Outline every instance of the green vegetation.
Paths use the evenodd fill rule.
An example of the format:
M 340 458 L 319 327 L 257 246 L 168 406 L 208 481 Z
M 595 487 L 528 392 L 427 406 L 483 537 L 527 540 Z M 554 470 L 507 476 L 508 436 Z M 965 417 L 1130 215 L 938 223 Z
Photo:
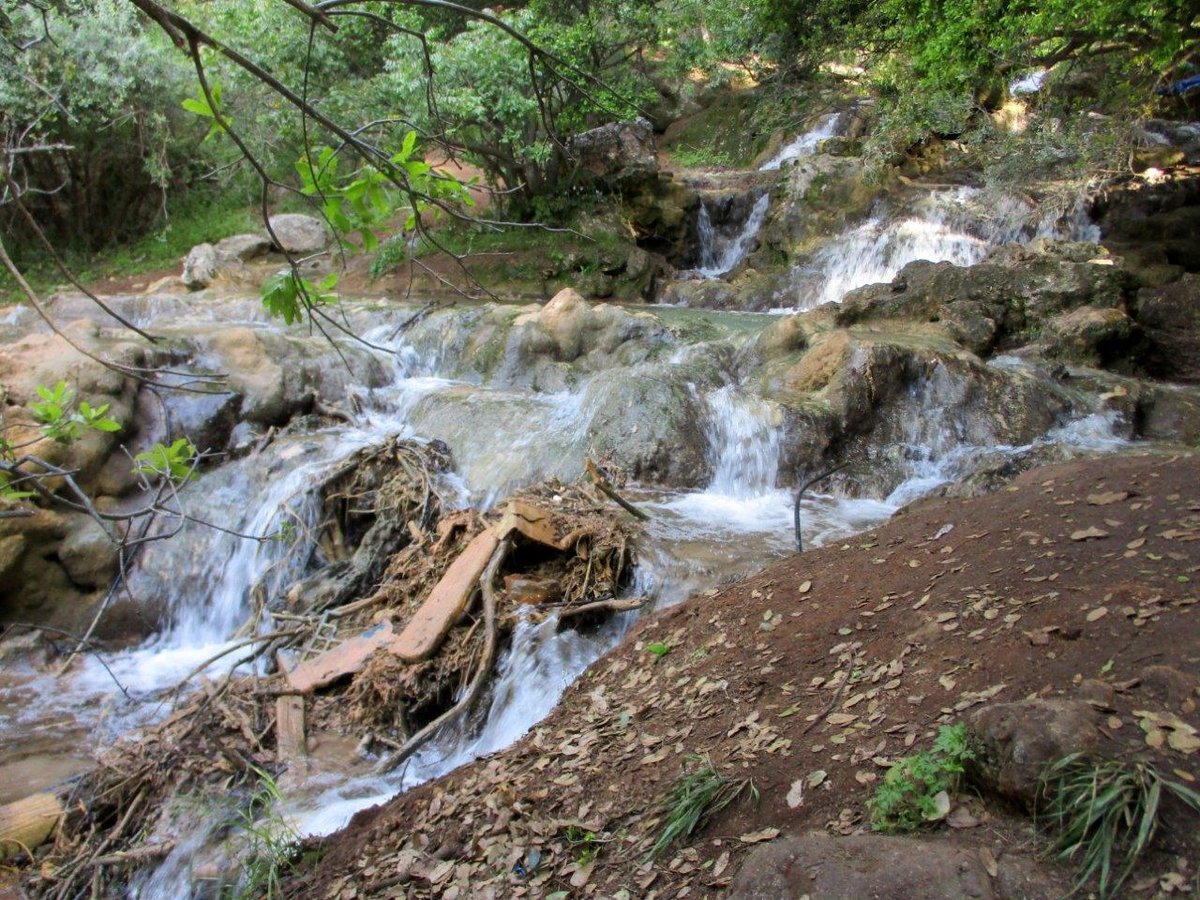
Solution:
M 1073 754 L 1050 766 L 1041 781 L 1046 803 L 1038 818 L 1055 833 L 1055 847 L 1060 859 L 1076 862 L 1078 873 L 1076 892 L 1095 879 L 1101 899 L 1116 896 L 1139 859 L 1150 846 L 1161 823 L 1162 802 L 1170 795 L 1200 813 L 1200 793 L 1177 781 L 1164 777 L 1153 764 L 1143 761 L 1126 761 Z
M 688 758 L 694 765 L 690 770 L 683 772 L 664 801 L 666 809 L 662 832 L 647 856 L 653 859 L 674 842 L 684 840 L 715 815 L 744 793 L 748 794 L 756 802 L 760 794 L 750 779 L 735 779 L 718 771 L 709 757 L 694 755 Z
M 241 851 L 243 877 L 235 887 L 223 893 L 226 900 L 272 900 L 283 895 L 281 891 L 282 881 L 290 869 L 299 849 L 299 837 L 279 813 L 282 797 L 278 785 L 269 773 L 255 767 L 254 771 L 259 781 L 258 787 L 251 796 L 249 801 L 239 813 L 241 828 L 250 845 Z
M 874 829 L 886 833 L 899 833 L 915 831 L 930 822 L 940 820 L 949 811 L 949 796 L 958 790 L 965 762 L 974 757 L 974 752 L 968 744 L 965 724 L 942 726 L 931 749 L 899 760 L 890 768 L 868 803 Z

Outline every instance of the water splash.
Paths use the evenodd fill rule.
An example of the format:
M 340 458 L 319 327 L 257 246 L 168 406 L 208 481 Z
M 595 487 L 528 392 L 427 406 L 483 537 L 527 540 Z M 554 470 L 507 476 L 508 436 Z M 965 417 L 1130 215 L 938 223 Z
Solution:
M 815 154 L 821 142 L 840 134 L 843 116 L 840 112 L 822 116 L 812 129 L 799 136 L 779 150 L 776 154 L 759 167 L 760 171 L 778 170 L 785 164 Z

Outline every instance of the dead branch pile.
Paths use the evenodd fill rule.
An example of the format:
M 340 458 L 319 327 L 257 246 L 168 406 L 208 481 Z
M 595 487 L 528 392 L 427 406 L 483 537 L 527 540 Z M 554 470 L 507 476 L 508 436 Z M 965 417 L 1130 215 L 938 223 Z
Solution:
M 594 485 L 549 483 L 524 491 L 496 510 L 441 513 L 435 479 L 450 463 L 444 447 L 394 440 L 358 453 L 322 485 L 323 511 L 317 534 L 327 565 L 290 589 L 282 606 L 263 610 L 257 637 L 245 639 L 271 673 L 264 676 L 232 675 L 193 694 L 170 717 L 135 740 L 121 742 L 77 785 L 55 842 L 39 854 L 42 878 L 26 880 L 33 893 L 56 898 L 118 895 L 131 871 L 170 852 L 171 834 L 159 821 L 174 796 L 215 797 L 250 791 L 264 772 L 274 776 L 306 753 L 306 734 L 355 735 L 363 746 L 384 754 L 381 769 L 397 766 L 439 728 L 462 715 L 480 698 L 499 653 L 519 619 L 555 616 L 574 627 L 639 603 L 617 595 L 632 571 L 638 521 L 616 508 Z

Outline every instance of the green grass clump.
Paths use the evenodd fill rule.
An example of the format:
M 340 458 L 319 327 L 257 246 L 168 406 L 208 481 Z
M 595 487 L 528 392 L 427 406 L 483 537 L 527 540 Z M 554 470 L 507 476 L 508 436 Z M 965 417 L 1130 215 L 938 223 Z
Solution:
M 1098 895 L 1102 899 L 1115 896 L 1132 872 L 1139 858 L 1151 844 L 1159 826 L 1161 803 L 1165 795 L 1172 795 L 1200 813 L 1200 794 L 1183 784 L 1164 777 L 1153 764 L 1141 761 L 1128 762 L 1073 753 L 1049 767 L 1042 778 L 1042 796 L 1046 798 L 1046 807 L 1039 811 L 1038 818 L 1055 832 L 1055 848 L 1060 859 L 1076 861 L 1078 867 L 1077 892 L 1094 877 L 1098 879 Z
M 757 801 L 759 792 L 750 779 L 736 779 L 717 771 L 710 757 L 693 755 L 688 758 L 696 765 L 689 771 L 685 771 L 673 786 L 666 799 L 667 812 L 662 832 L 647 856 L 652 859 L 675 841 L 685 839 L 744 792 L 748 791 L 752 799 Z
M 887 833 L 912 832 L 926 824 L 944 817 L 946 809 L 939 805 L 939 795 L 944 792 L 948 795 L 958 791 L 965 763 L 975 755 L 968 742 L 965 725 L 961 724 L 953 726 L 942 726 L 931 749 L 899 760 L 888 772 L 868 802 L 873 829 Z

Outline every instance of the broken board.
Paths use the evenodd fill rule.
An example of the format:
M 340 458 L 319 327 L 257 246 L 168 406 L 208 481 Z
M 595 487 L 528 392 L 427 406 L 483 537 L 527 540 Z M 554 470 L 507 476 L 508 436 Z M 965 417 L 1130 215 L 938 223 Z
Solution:
M 286 672 L 286 679 L 294 692 L 303 694 L 324 686 L 340 678 L 358 672 L 378 648 L 388 645 L 395 638 L 391 622 L 385 621 L 343 642 L 319 655 L 305 661 Z
M 429 658 L 439 647 L 450 630 L 463 616 L 480 577 L 499 543 L 498 529 L 490 528 L 477 535 L 454 561 L 401 632 L 389 645 L 389 651 L 405 662 L 413 663 Z

